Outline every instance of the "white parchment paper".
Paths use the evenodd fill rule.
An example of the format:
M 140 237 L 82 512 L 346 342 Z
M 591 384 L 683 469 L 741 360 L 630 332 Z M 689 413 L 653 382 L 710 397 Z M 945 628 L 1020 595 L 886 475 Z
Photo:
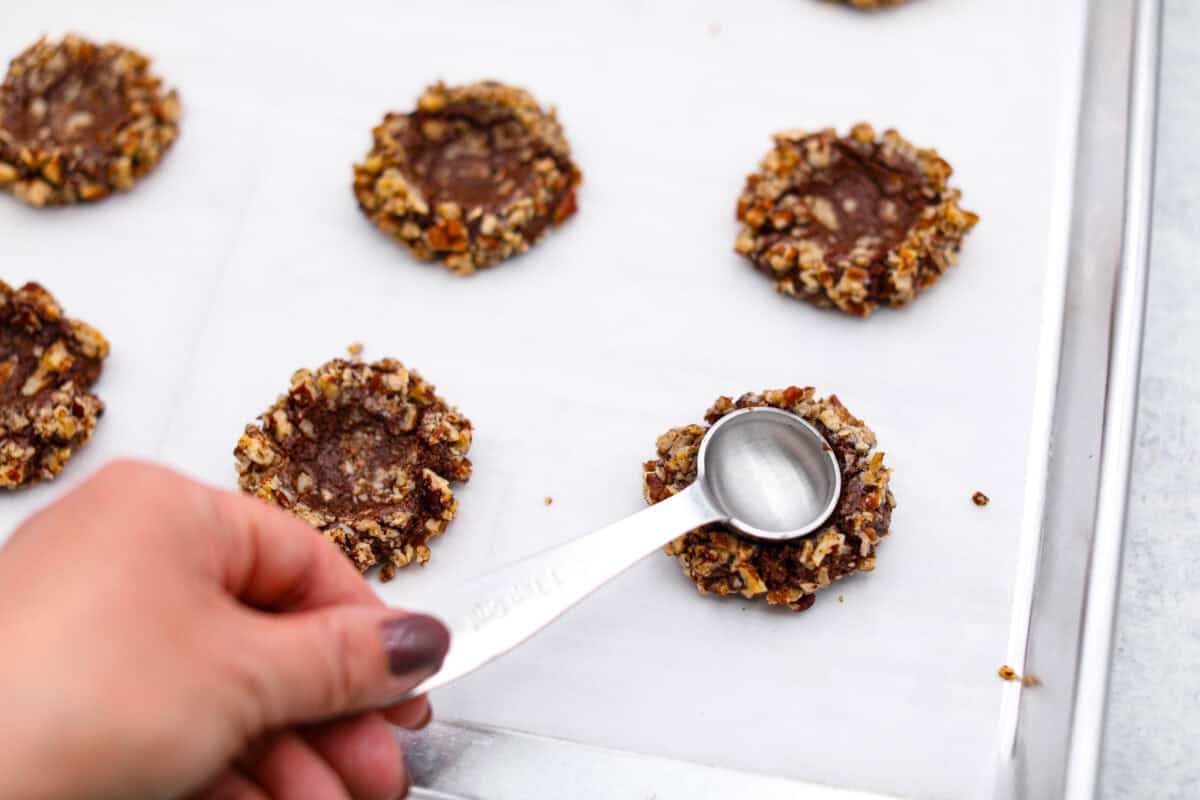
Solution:
M 159 458 L 212 483 L 235 486 L 231 452 L 241 428 L 283 391 L 294 368 L 317 365 L 361 340 L 368 358 L 395 356 L 419 371 L 476 423 L 475 478 L 457 491 L 462 510 L 424 570 L 410 569 L 379 590 L 389 602 L 419 606 L 428 592 L 641 509 L 640 467 L 662 430 L 699 419 L 717 395 L 798 384 L 833 393 L 874 428 L 893 468 L 899 507 L 875 572 L 826 589 L 812 610 L 795 616 L 748 602 L 699 597 L 669 558 L 654 554 L 526 646 L 433 697 L 439 714 L 600 745 L 788 777 L 908 795 L 955 798 L 971 793 L 992 755 L 1031 430 L 1036 371 L 1046 276 L 1065 267 L 1048 257 L 1054 165 L 1074 155 L 1058 146 L 1083 34 L 1083 0 L 921 0 L 887 13 L 863 14 L 819 1 L 546 3 L 514 3 L 10 3 L 2 13 L 0 54 L 13 55 L 43 32 L 119 39 L 147 51 L 184 100 L 182 136 L 161 167 L 132 193 L 91 207 L 35 211 L 0 197 L 0 276 L 12 284 L 35 278 L 112 339 L 113 353 L 97 390 L 110 406 L 92 442 L 56 483 L 0 499 L 0 527 L 5 533 L 109 458 L 122 453 Z M 735 198 L 777 129 L 847 125 L 863 118 L 939 150 L 954 166 L 966 207 L 982 215 L 957 268 L 912 307 L 856 321 L 785 299 L 732 252 Z M 578 216 L 527 255 L 467 280 L 415 261 L 361 218 L 350 191 L 351 164 L 369 148 L 369 131 L 387 109 L 409 109 L 425 83 L 488 77 L 522 85 L 558 110 L 585 176 Z M 976 488 L 993 498 L 986 510 L 969 502 Z

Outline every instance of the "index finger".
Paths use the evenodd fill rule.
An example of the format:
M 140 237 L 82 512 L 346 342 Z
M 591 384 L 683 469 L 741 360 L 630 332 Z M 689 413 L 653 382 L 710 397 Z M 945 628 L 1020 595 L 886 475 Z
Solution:
M 225 564 L 225 584 L 228 590 L 244 602 L 262 609 L 294 611 L 348 603 L 384 605 L 357 570 L 338 548 L 305 522 L 281 510 L 248 496 L 211 490 L 220 527 L 228 533 L 229 546 Z M 392 724 L 407 725 L 414 708 L 429 712 L 423 695 L 381 710 Z
M 225 533 L 224 580 L 227 590 L 249 605 L 272 610 L 304 610 L 345 603 L 383 605 L 356 568 L 337 547 L 304 521 L 252 497 L 211 489 L 216 528 Z

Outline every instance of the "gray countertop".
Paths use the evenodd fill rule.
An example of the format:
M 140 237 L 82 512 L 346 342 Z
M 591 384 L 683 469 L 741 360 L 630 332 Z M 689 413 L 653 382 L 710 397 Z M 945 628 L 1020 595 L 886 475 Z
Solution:
M 1136 442 L 1101 784 L 1103 798 L 1200 798 L 1200 542 L 1200 494 L 1197 490 L 1200 442 L 1200 304 L 1196 303 L 1200 246 L 1200 154 L 1196 134 L 1200 124 L 1200 1 L 1166 0 L 1164 17 L 1152 254 Z

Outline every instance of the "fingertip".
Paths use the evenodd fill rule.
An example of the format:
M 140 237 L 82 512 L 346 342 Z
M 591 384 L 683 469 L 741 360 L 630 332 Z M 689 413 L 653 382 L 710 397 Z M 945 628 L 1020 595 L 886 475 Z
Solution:
M 422 614 L 406 614 L 402 616 L 388 618 L 382 623 L 384 643 L 389 669 L 394 676 L 403 677 L 418 675 L 423 677 L 436 673 L 441 667 L 450 646 L 450 632 L 438 619 Z
M 210 785 L 196 795 L 197 800 L 269 800 L 267 794 L 251 780 L 235 770 L 231 769 L 222 774 Z
M 432 719 L 432 707 L 425 694 L 389 707 L 383 710 L 383 715 L 391 724 L 411 730 L 419 730 L 427 726 Z
M 294 732 L 287 732 L 278 735 L 269 745 L 264 752 L 248 769 L 257 784 L 271 797 L 278 798 L 299 797 L 316 797 L 350 800 L 350 795 L 338 772 L 316 749 Z
M 254 699 L 262 709 L 268 726 L 277 726 L 335 718 L 392 705 L 438 669 L 444 656 L 444 628 L 434 623 L 443 634 L 426 638 L 430 630 L 422 621 L 410 626 L 398 624 L 412 619 L 431 621 L 417 616 L 397 617 L 394 610 L 348 605 L 284 615 L 259 614 L 253 619 L 256 632 L 246 653 L 246 669 L 257 678 L 251 684 L 264 691 Z
M 213 492 L 213 505 L 220 519 L 218 527 L 226 534 L 225 582 L 231 593 L 254 607 L 270 610 L 300 610 L 350 603 L 380 607 L 382 603 L 343 553 L 310 525 L 296 516 L 256 498 L 233 492 Z
M 319 752 L 338 774 L 353 796 L 365 800 L 386 800 L 403 796 L 407 789 L 407 779 L 401 746 L 382 714 L 372 712 L 310 728 L 305 734 L 307 741 Z

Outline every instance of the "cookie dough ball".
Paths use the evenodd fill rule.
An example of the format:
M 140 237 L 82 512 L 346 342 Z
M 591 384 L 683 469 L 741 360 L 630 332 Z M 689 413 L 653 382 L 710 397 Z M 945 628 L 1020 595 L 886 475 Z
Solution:
M 135 181 L 152 170 L 177 137 L 180 106 L 175 91 L 164 91 L 161 80 L 150 72 L 150 59 L 118 44 L 97 45 L 77 36 L 68 36 L 58 43 L 43 39 L 15 57 L 0 89 L 0 187 L 6 187 L 18 198 L 33 206 L 57 205 L 102 199 L 115 191 L 131 189 Z
M 666 546 L 665 551 L 676 558 L 700 592 L 758 598 L 802 612 L 814 603 L 816 592 L 835 581 L 859 571 L 868 572 L 875 568 L 877 544 L 888 534 L 895 499 L 889 488 L 890 470 L 883 464 L 884 454 L 875 450 L 875 434 L 860 420 L 851 415 L 835 396 L 818 399 L 813 388 L 791 388 L 745 394 L 736 400 L 721 396 L 705 415 L 705 424 L 694 424 L 669 430 L 657 440 L 656 457 L 643 465 L 644 496 L 649 504 L 660 502 L 691 485 L 696 478 L 700 443 L 710 426 L 727 413 L 744 408 L 769 406 L 789 411 L 807 420 L 823 435 L 841 463 L 842 489 L 840 500 L 829 520 L 816 532 L 792 541 L 766 542 L 745 537 L 723 524 L 710 524 L 684 534 Z
M 907 0 L 839 0 L 842 2 L 859 9 L 873 10 L 885 7 L 894 6 L 907 2 Z
M 571 159 L 569 147 L 553 111 L 545 112 L 526 91 L 492 81 L 455 87 L 437 84 L 425 90 L 412 113 L 389 113 L 373 131 L 374 145 L 362 163 L 354 166 L 354 191 L 360 207 L 377 227 L 400 242 L 418 258 L 440 261 L 456 273 L 469 274 L 525 251 L 576 211 L 576 190 L 582 175 Z
M 66 318 L 54 297 L 40 285 L 31 282 L 16 290 L 0 280 L 0 488 L 15 489 L 39 481 L 50 480 L 60 473 L 72 455 L 90 439 L 105 404 L 89 390 L 99 377 L 110 348 L 107 341 L 97 330 L 82 322 Z
M 416 562 L 422 565 L 430 559 L 429 540 L 443 533 L 458 509 L 450 484 L 469 480 L 472 466 L 467 456 L 472 436 L 472 424 L 435 393 L 433 386 L 392 358 L 371 363 L 334 359 L 314 370 L 302 369 L 293 375 L 289 390 L 261 415 L 259 423 L 247 426 L 234 451 L 241 489 L 302 517 L 340 547 L 362 572 L 379 564 L 381 581 L 391 580 L 397 568 Z
M 769 276 L 781 293 L 866 318 L 880 305 L 905 306 L 932 284 L 955 262 L 963 238 L 978 221 L 978 216 L 959 207 L 960 191 L 946 185 L 953 169 L 935 151 L 916 148 L 892 129 L 877 137 L 873 128 L 863 122 L 841 137 L 832 128 L 813 133 L 796 130 L 776 134 L 774 148 L 763 158 L 759 171 L 749 176 L 736 208 L 742 226 L 734 247 L 760 271 Z

